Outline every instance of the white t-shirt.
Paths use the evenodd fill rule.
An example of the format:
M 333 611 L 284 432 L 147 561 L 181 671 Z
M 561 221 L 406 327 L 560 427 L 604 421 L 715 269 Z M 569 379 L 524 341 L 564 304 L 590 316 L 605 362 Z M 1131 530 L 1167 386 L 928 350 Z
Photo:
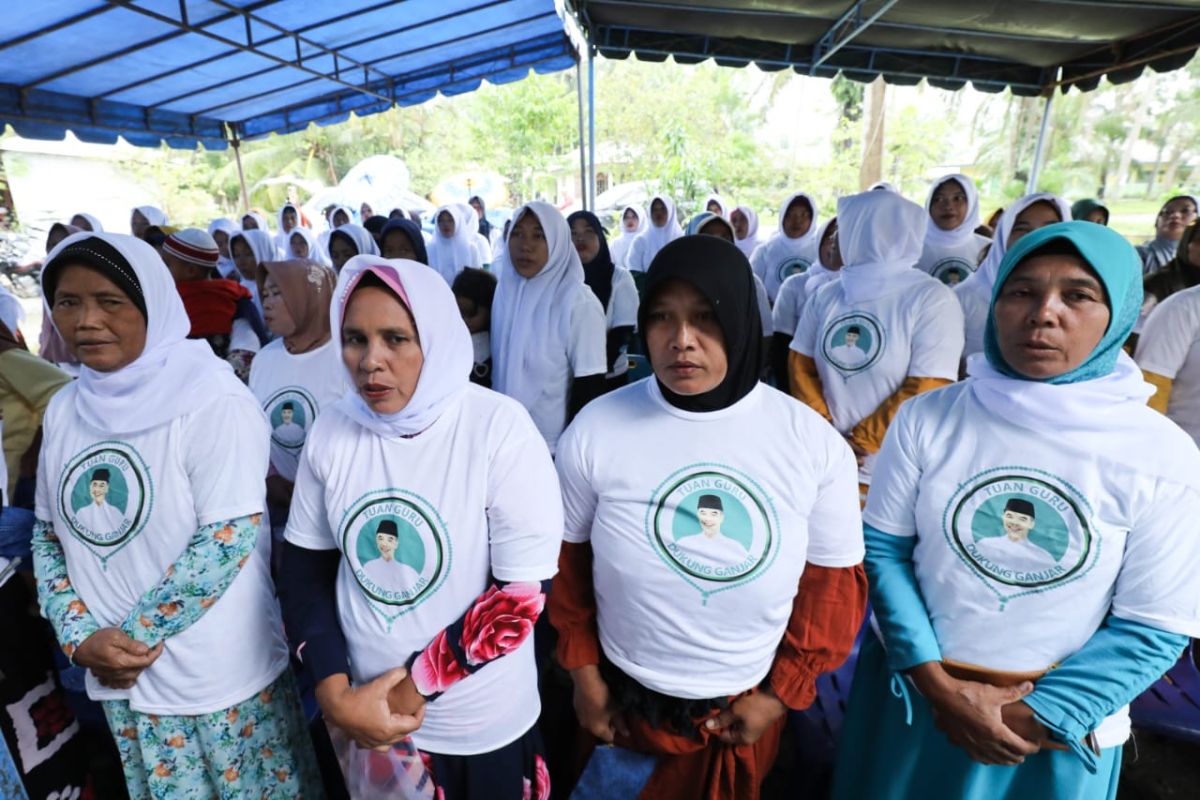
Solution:
M 974 354 L 984 352 L 984 335 L 987 317 L 990 311 L 990 289 L 974 281 L 955 286 L 954 293 L 960 305 L 964 323 L 964 338 L 963 359 L 967 358 Z
M 611 293 L 606 313 L 607 330 L 624 326 L 636 326 L 639 306 L 639 296 L 631 272 L 617 265 L 613 272 Z M 605 377 L 609 379 L 628 373 L 628 361 L 623 350 L 614 367 Z
M 975 233 L 953 246 L 934 246 L 926 242 L 921 257 L 915 266 L 950 286 L 955 286 L 974 273 L 980 263 L 979 254 L 992 240 Z
M 605 654 L 618 667 L 649 689 L 680 698 L 726 697 L 755 686 L 768 674 L 787 624 L 805 563 L 842 568 L 860 563 L 863 554 L 854 457 L 842 438 L 810 408 L 762 383 L 730 408 L 705 414 L 682 411 L 665 402 L 654 379 L 645 379 L 596 399 L 583 410 L 563 436 L 557 460 L 566 518 L 566 542 L 592 542 L 599 636 Z
M 262 345 L 250 322 L 243 318 L 239 317 L 233 320 L 230 336 L 229 351 L 235 351 L 239 350 L 257 354 L 261 349 Z
M 607 373 L 606 325 L 604 311 L 587 284 L 579 283 L 571 298 L 571 312 L 562 316 L 562 330 L 552 332 L 560 337 L 562 348 L 553 352 L 555 377 L 536 387 L 537 397 L 530 402 L 523 403 L 553 454 L 558 440 L 566 426 L 570 390 L 575 378 Z M 493 354 L 496 346 L 493 342 Z
M 756 275 L 754 276 L 756 305 L 760 318 L 760 323 L 763 336 L 770 336 L 773 328 L 772 312 L 769 297 L 762 281 Z
M 797 252 L 793 252 L 784 233 L 780 231 L 755 249 L 751 257 L 751 265 L 755 274 L 762 282 L 770 299 L 774 301 L 784 281 L 793 275 L 805 273 L 818 259 L 818 244 L 815 239 Z
M 249 387 L 261 404 L 271 426 L 271 464 L 279 475 L 290 481 L 295 481 L 301 451 L 307 432 L 322 409 L 327 408 L 354 388 L 331 340 L 312 351 L 300 354 L 289 354 L 281 337 L 267 345 L 254 359 L 249 378 Z
M 924 278 L 902 289 L 852 306 L 846 301 L 839 282 L 822 286 L 806 304 L 790 348 L 815 360 L 822 385 L 823 393 L 836 428 L 845 435 L 898 390 L 908 376 L 956 380 L 962 348 L 963 326 L 961 310 L 949 288 L 932 278 Z M 868 457 L 860 471 L 860 481 L 869 484 L 873 457 Z
M 776 297 L 772 312 L 773 318 L 773 332 L 794 336 L 800 318 L 804 307 L 809 297 L 808 284 L 811 274 L 806 272 L 791 276 L 783 282 Z
M 263 512 L 268 451 L 265 424 L 252 396 L 218 398 L 201 409 L 145 432 L 115 439 L 89 428 L 75 413 L 75 384 L 70 384 L 55 396 L 47 409 L 38 479 L 36 517 L 51 522 L 61 543 L 72 583 L 100 627 L 118 626 L 182 553 L 199 527 Z M 288 654 L 269 570 L 269 538 L 264 529 L 256 547 L 230 586 L 202 618 L 181 633 L 165 640 L 164 652 L 127 691 L 102 687 L 89 671 L 87 691 L 92 699 L 125 699 L 136 712 L 170 715 L 199 715 L 219 710 L 241 701 L 270 684 L 287 665 Z
M 1155 306 L 1145 323 L 1137 345 L 1136 361 L 1143 370 L 1159 374 L 1173 381 L 1166 415 L 1191 435 L 1194 440 L 1200 443 L 1200 287 L 1194 287 L 1174 294 Z
M 489 574 L 501 581 L 537 582 L 555 575 L 563 528 L 558 483 L 546 446 L 523 409 L 515 401 L 473 385 L 429 428 L 412 439 L 384 439 L 351 420 L 338 405 L 325 409 L 310 432 L 300 465 L 285 538 L 296 546 L 317 550 L 340 549 L 342 557 L 337 580 L 338 615 L 349 649 L 353 682 L 361 685 L 404 663 L 466 612 L 489 585 Z M 536 722 L 540 709 L 532 635 L 516 650 L 458 682 L 427 706 L 423 726 L 413 735 L 420 749 L 443 754 L 468 755 L 489 752 L 516 740 Z M 389 565 L 376 530 L 389 519 L 397 532 Z
M 992 415 L 974 398 L 970 380 L 921 395 L 902 405 L 879 456 L 864 515 L 866 523 L 888 534 L 918 537 L 914 556 L 916 577 L 944 658 L 1004 671 L 1037 671 L 1058 663 L 1082 647 L 1111 612 L 1125 619 L 1193 637 L 1200 634 L 1196 621 L 1200 603 L 1200 537 L 1194 536 L 1194 521 L 1200 512 L 1200 495 L 1184 485 L 1138 473 L 1127 465 L 1098 457 L 1082 436 L 1044 437 Z M 1103 722 L 1097 732 L 1101 748 L 1119 745 L 1130 733 L 1126 708 Z M 1160 415 L 1164 437 L 1183 435 Z

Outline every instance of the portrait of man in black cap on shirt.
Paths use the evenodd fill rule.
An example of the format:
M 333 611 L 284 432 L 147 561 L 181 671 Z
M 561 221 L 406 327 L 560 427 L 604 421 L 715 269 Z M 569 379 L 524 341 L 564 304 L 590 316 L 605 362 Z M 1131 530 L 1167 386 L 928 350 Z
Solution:
M 94 469 L 91 475 L 89 486 L 89 493 L 91 501 L 77 512 L 76 517 L 78 523 L 96 535 L 104 535 L 116 532 L 124 522 L 124 513 L 106 501 L 110 488 L 111 473 L 110 468 L 101 466 Z
M 301 447 L 305 440 L 305 428 L 295 422 L 295 404 L 291 401 L 285 401 L 280 407 L 280 424 L 274 428 L 273 435 L 277 442 L 286 447 Z
M 379 522 L 375 535 L 375 544 L 380 556 L 364 563 L 362 568 L 367 578 L 381 588 L 390 591 L 404 591 L 414 586 L 419 578 L 419 572 L 408 564 L 396 559 L 399 548 L 399 530 L 395 520 L 385 518 Z

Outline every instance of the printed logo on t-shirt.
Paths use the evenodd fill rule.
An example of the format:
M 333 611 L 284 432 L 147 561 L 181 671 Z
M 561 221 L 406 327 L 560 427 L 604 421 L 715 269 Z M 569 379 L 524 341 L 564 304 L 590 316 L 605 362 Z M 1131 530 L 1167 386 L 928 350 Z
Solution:
M 864 371 L 877 362 L 884 349 L 883 327 L 877 318 L 867 312 L 852 312 L 838 317 L 828 324 L 822 339 L 822 354 L 826 361 L 845 377 Z
M 715 464 L 695 464 L 675 472 L 654 492 L 647 520 L 647 534 L 656 553 L 676 572 L 700 592 L 704 601 L 712 594 L 746 584 L 756 579 L 770 566 L 778 550 L 778 519 L 770 500 L 754 480 L 737 470 Z
M 1068 483 L 1050 474 L 1029 468 L 1007 467 L 985 471 L 965 482 L 949 503 L 944 520 L 946 538 L 965 563 L 1005 602 L 1017 596 L 1054 589 L 1085 574 L 1096 561 L 1100 542 L 1089 524 L 1090 506 Z
M 344 516 L 338 536 L 345 557 L 359 587 L 380 615 L 391 621 L 413 609 L 431 597 L 439 588 L 449 572 L 451 551 L 445 526 L 437 512 L 423 497 L 401 489 L 390 489 L 370 493 L 354 503 Z
M 792 275 L 801 274 L 807 272 L 811 266 L 811 260 L 798 256 L 794 256 L 785 260 L 779 265 L 777 273 L 780 284 Z
M 318 407 L 316 401 L 306 389 L 296 386 L 288 386 L 277 391 L 264 403 L 264 410 L 268 416 L 272 429 L 271 439 L 274 444 L 294 453 L 299 453 L 305 441 L 307 431 L 318 413 Z
M 58 494 L 59 512 L 69 532 L 104 562 L 131 541 L 145 526 L 152 506 L 153 490 L 148 468 L 139 453 L 128 444 L 117 441 L 105 441 L 93 444 L 69 460 L 61 475 Z
M 952 287 L 960 283 L 974 272 L 974 267 L 965 259 L 958 257 L 947 257 L 936 262 L 931 269 L 931 274 L 945 284 Z

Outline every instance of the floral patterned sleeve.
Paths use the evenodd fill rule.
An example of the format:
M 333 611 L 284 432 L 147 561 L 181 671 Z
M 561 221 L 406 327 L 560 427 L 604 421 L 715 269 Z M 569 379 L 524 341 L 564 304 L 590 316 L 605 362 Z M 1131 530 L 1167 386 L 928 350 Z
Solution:
M 489 663 L 515 650 L 530 637 L 537 619 L 543 610 L 551 581 L 503 583 L 492 579 L 486 591 L 475 600 L 463 616 L 435 636 L 429 645 L 410 659 L 408 667 L 416 689 L 428 701 L 432 701 L 451 686 Z
M 50 622 L 65 654 L 70 660 L 79 646 L 101 628 L 75 590 L 68 575 L 63 550 L 51 523 L 37 519 L 33 530 L 32 547 L 39 603 L 42 615 Z
M 165 576 L 145 593 L 119 627 L 132 638 L 151 646 L 180 633 L 199 620 L 230 586 L 253 550 L 258 539 L 261 515 L 255 514 L 232 520 L 205 525 L 198 529 L 181 555 L 167 570 Z

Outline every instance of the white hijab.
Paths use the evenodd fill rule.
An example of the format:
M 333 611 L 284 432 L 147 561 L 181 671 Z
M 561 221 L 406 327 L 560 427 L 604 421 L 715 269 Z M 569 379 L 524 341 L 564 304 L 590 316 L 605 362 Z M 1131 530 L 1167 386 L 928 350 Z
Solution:
M 211 221 L 207 229 L 210 236 L 214 235 L 218 230 L 223 232 L 227 235 L 230 245 L 234 235 L 240 232 L 240 227 L 227 218 L 218 218 Z M 218 255 L 218 271 L 221 277 L 227 278 L 236 273 L 236 267 L 231 256 Z M 233 280 L 239 280 L 235 276 Z
M 1051 193 L 1037 193 L 1024 196 L 1006 208 L 1001 217 L 987 255 L 974 274 L 960 285 L 962 291 L 982 291 L 990 300 L 991 292 L 998 274 L 998 268 L 1006 253 L 1009 239 L 1017 218 L 1025 209 L 1039 202 L 1047 202 L 1055 206 L 1061 216 L 1062 221 L 1071 221 L 1070 206 L 1066 201 Z
M 139 213 L 147 220 L 149 225 L 160 227 L 167 225 L 168 218 L 165 212 L 155 206 L 146 205 L 136 207 L 132 210 Z
M 831 280 L 839 276 L 840 270 L 831 270 L 823 262 L 821 255 L 821 244 L 824 240 L 827 231 L 830 225 L 836 221 L 836 216 L 822 222 L 817 235 L 817 256 L 808 270 L 804 273 L 806 282 L 805 287 L 806 295 L 811 297 L 816 290 Z
M 868 186 L 868 191 L 885 191 L 893 193 L 900 194 L 899 189 L 889 182 L 885 181 L 878 181 Z
M 1069 442 L 1082 451 L 1095 454 L 1106 460 L 1131 467 L 1139 472 L 1200 489 L 1200 453 L 1187 437 L 1165 417 L 1149 408 L 1145 402 L 1156 390 L 1144 380 L 1142 371 L 1128 355 L 1121 352 L 1113 371 L 1105 376 L 1075 383 L 1057 384 L 1007 377 L 993 368 L 982 352 L 967 358 L 968 381 L 974 397 L 995 416 L 1027 429 L 1042 437 Z
M 647 205 L 647 224 L 644 230 L 636 238 L 642 241 L 642 256 L 644 263 L 636 266 L 640 269 L 648 269 L 652 260 L 665 245 L 684 235 L 684 231 L 677 220 L 675 202 L 665 195 L 655 195 Z M 650 210 L 655 200 L 661 201 L 667 209 L 667 222 L 660 228 L 653 223 Z
M 328 226 L 330 230 L 336 229 L 340 226 L 335 225 L 333 220 L 338 211 L 344 212 L 349 220 L 346 224 L 353 224 L 356 217 L 355 212 L 350 207 L 343 205 L 337 205 L 331 209 L 327 218 Z
M 926 229 L 925 243 L 928 247 L 942 249 L 955 246 L 971 239 L 980 224 L 978 191 L 974 181 L 966 175 L 955 173 L 938 178 L 931 186 L 926 203 L 926 213 L 931 217 Z M 951 181 L 955 181 L 961 186 L 968 200 L 968 209 L 962 222 L 952 230 L 943 230 L 932 220 L 933 200 L 938 188 Z
M 790 256 L 801 256 L 816 249 L 819 244 L 818 231 L 819 216 L 816 203 L 809 194 L 802 192 L 797 192 L 790 196 L 781 206 L 779 216 L 779 228 L 770 241 L 775 261 L 779 262 Z M 790 206 L 799 198 L 803 198 L 808 204 L 812 214 L 812 220 L 809 228 L 805 234 L 796 238 L 790 238 L 784 231 L 784 221 Z
M 613 242 L 618 241 L 623 238 L 628 238 L 631 240 L 646 230 L 648 226 L 648 216 L 647 212 L 644 208 L 637 206 L 629 205 L 622 208 L 619 224 L 620 236 L 616 237 Z M 633 211 L 637 217 L 638 224 L 635 230 L 631 232 L 627 232 L 624 225 L 624 214 L 629 211 Z
M 296 216 L 296 221 L 292 231 L 287 231 L 288 234 L 297 229 L 303 226 L 300 212 L 298 207 L 292 203 L 286 203 L 281 207 L 277 213 L 277 226 L 280 234 L 284 234 L 284 212 L 289 208 L 293 210 Z
M 80 212 L 72 215 L 72 219 L 77 216 L 86 219 L 91 226 L 92 232 L 104 232 L 104 228 L 99 219 L 91 214 Z
M 350 239 L 355 248 L 358 255 L 380 256 L 380 251 L 371 233 L 361 226 L 353 223 L 349 223 L 335 229 L 337 233 Z
M 255 259 L 256 263 L 260 265 L 265 262 L 277 260 L 277 252 L 273 235 L 261 229 L 249 229 L 234 233 L 230 238 L 230 247 L 231 253 L 235 241 L 241 239 L 248 245 Z
M 752 209 L 746 206 L 737 206 L 734 211 L 739 211 L 747 218 L 748 224 L 747 234 L 745 238 L 739 239 L 735 242 L 736 245 L 748 259 L 759 244 L 758 236 L 759 220 L 757 213 Z M 818 234 L 818 244 L 820 240 L 820 234 Z
M 339 361 L 342 357 L 342 329 L 347 301 L 365 273 L 372 272 L 399 295 L 413 317 L 424 361 L 414 394 L 404 408 L 393 414 L 380 414 L 372 410 L 353 387 L 337 404 L 344 413 L 375 434 L 388 439 L 411 437 L 427 429 L 460 398 L 467 387 L 474 360 L 471 336 L 460 314 L 454 294 L 442 278 L 425 265 L 414 261 L 359 255 L 345 262 L 333 294 L 330 314 L 332 337 Z M 356 377 L 352 372 L 348 378 L 351 385 L 356 386 Z
M 239 222 L 248 216 L 254 219 L 259 227 L 256 229 L 270 234 L 270 227 L 265 217 L 257 212 L 251 211 L 244 214 L 239 218 Z M 246 229 L 249 230 L 256 230 L 254 229 Z
M 543 392 L 560 360 L 573 303 L 572 297 L 584 283 L 584 269 L 571 240 L 570 229 L 563 215 L 551 204 L 541 201 L 532 201 L 518 210 L 513 219 L 513 227 L 527 214 L 534 214 L 541 224 L 547 242 L 548 262 L 536 276 L 527 279 L 518 274 L 509 259 L 505 259 L 492 308 L 491 335 L 493 358 L 493 388 L 531 407 Z
M 113 264 L 114 270 L 131 268 L 144 297 L 147 324 L 145 348 L 131 364 L 113 372 L 98 372 L 80 364 L 75 398 L 76 414 L 94 429 L 110 435 L 128 435 L 155 428 L 227 396 L 249 396 L 249 390 L 238 380 L 229 364 L 216 356 L 206 341 L 187 339 L 192 326 L 171 276 L 153 247 L 132 236 L 106 233 L 81 232 L 65 238 L 46 258 L 50 266 L 63 253 L 70 264 L 68 251 L 78 245 L 86 248 L 86 239 L 98 238 L 115 248 L 128 265 Z M 47 272 L 42 271 L 43 291 Z
M 885 191 L 868 191 L 839 199 L 837 213 L 839 246 L 845 265 L 840 271 L 840 284 L 846 301 L 853 305 L 899 291 L 912 284 L 930 278 L 925 273 L 912 269 L 921 255 L 928 215 L 921 207 L 896 193 Z
M 329 262 L 323 248 L 319 244 L 317 238 L 309 228 L 298 225 L 286 234 L 287 238 L 286 247 L 287 258 L 292 259 L 301 258 L 294 252 L 292 237 L 299 235 L 308 243 L 308 254 L 305 258 L 329 267 Z
M 27 316 L 21 301 L 7 288 L 0 285 L 0 321 L 15 335 L 19 333 L 19 325 Z
M 725 200 L 718 193 L 713 193 L 707 197 L 701 211 L 707 211 L 709 203 L 716 202 L 720 209 L 719 216 L 728 220 L 730 213 L 729 208 Z
M 449 285 L 457 275 L 464 267 L 480 267 L 479 252 L 474 241 L 478 227 L 478 221 L 475 211 L 467 204 L 451 204 L 438 209 L 434 216 L 434 231 L 433 240 L 428 247 L 429 266 L 437 270 Z M 443 235 L 437 221 L 443 212 L 449 213 L 454 220 L 455 228 L 454 232 L 449 238 Z M 474 231 L 470 226 L 474 220 Z

